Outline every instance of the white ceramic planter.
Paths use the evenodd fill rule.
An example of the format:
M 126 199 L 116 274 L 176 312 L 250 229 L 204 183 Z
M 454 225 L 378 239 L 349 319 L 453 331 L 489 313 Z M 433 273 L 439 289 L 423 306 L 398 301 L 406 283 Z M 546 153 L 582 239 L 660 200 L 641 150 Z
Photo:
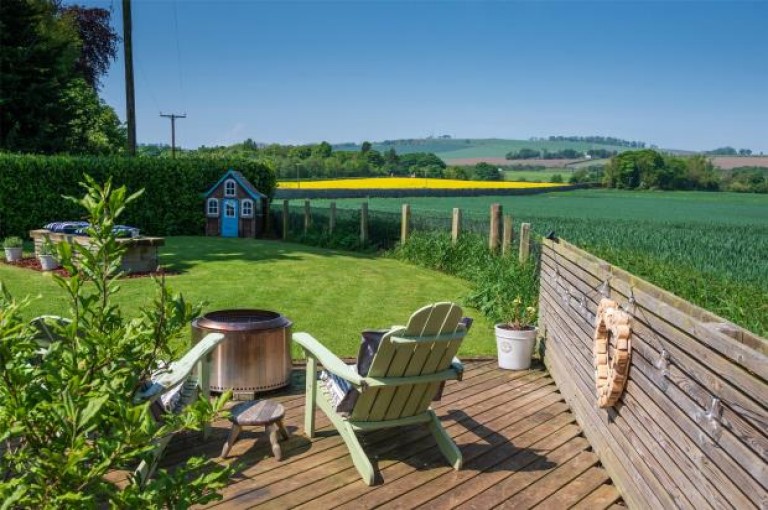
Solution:
M 517 330 L 507 329 L 505 324 L 496 324 L 495 331 L 497 344 L 498 362 L 500 368 L 514 370 L 522 370 L 530 368 L 534 347 L 538 332 L 537 328 L 526 330 Z
M 16 248 L 4 248 L 6 260 L 9 262 L 19 262 L 22 258 L 22 247 Z
M 53 255 L 38 255 L 39 260 L 43 271 L 51 271 L 57 269 L 59 266 L 57 258 Z

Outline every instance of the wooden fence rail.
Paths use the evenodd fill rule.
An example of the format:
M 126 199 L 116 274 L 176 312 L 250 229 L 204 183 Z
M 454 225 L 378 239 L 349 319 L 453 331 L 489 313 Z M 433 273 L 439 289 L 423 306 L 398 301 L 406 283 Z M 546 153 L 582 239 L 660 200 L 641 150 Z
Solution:
M 540 324 L 545 334 L 545 362 L 599 457 L 631 508 L 768 508 L 768 341 L 660 289 L 565 242 L 544 240 L 542 249 L 540 295 Z M 593 360 L 593 332 L 598 303 L 604 295 L 618 302 L 632 318 L 631 362 L 626 390 L 614 408 L 598 409 Z
M 512 217 L 508 215 L 503 215 L 502 205 L 494 203 L 490 205 L 489 226 L 488 230 L 489 238 L 489 248 L 493 251 L 500 251 L 502 255 L 507 256 L 511 254 L 514 231 Z M 409 204 L 403 204 L 401 209 L 400 230 L 400 242 L 404 244 L 412 233 L 412 212 Z M 527 261 L 530 255 L 531 235 L 530 224 L 523 223 L 520 230 L 519 259 L 521 263 Z M 371 239 L 369 227 L 369 212 L 367 203 L 360 203 L 360 218 L 359 235 L 361 243 L 365 244 Z M 451 220 L 451 237 L 453 245 L 457 243 L 462 231 L 462 212 L 460 208 L 453 208 Z M 283 200 L 282 209 L 282 239 L 288 240 L 290 232 L 290 216 L 289 200 Z M 304 202 L 303 213 L 303 233 L 306 235 L 312 227 L 312 215 L 311 202 L 307 198 Z M 336 202 L 331 202 L 329 206 L 328 223 L 328 231 L 331 235 L 336 228 L 337 216 Z

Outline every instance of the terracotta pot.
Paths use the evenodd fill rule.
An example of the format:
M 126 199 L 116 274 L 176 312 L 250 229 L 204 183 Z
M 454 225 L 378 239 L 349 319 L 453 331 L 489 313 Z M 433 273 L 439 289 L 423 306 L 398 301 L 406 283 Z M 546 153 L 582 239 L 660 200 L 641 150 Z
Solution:
M 538 333 L 538 328 L 523 330 L 519 330 L 509 329 L 506 324 L 496 324 L 495 330 L 497 345 L 498 363 L 500 368 L 514 370 L 522 370 L 530 368 L 535 343 Z

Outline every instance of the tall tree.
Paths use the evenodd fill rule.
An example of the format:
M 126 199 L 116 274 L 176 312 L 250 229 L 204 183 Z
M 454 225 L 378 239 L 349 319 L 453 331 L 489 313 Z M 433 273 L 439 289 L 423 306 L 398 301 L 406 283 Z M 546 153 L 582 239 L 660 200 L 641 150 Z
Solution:
M 58 127 L 68 122 L 67 113 L 60 107 L 63 91 L 74 75 L 74 64 L 78 56 L 78 37 L 72 26 L 56 18 L 54 5 L 44 0 L 1 0 L 0 5 L 0 148 L 9 150 L 33 152 L 54 152 L 63 144 L 63 134 Z
M 89 8 L 67 13 L 59 4 L 50 0 L 0 0 L 0 149 L 23 152 L 54 153 L 58 152 L 87 153 L 115 152 L 119 150 L 118 141 L 123 138 L 120 122 L 113 110 L 98 98 L 95 87 L 100 76 L 105 72 L 111 53 L 108 47 L 115 45 L 116 35 L 108 36 L 106 45 L 93 42 L 101 38 L 97 34 L 110 31 L 107 17 L 97 14 L 86 24 L 80 30 L 75 12 L 88 13 Z M 94 28 L 100 23 L 108 23 L 101 29 Z M 81 32 L 89 35 L 83 40 Z
M 81 43 L 80 55 L 76 63 L 76 70 L 92 88 L 96 89 L 100 88 L 100 79 L 108 71 L 110 63 L 115 59 L 117 52 L 118 35 L 111 26 L 111 14 L 109 10 L 100 8 L 88 8 L 77 5 L 60 8 L 62 17 L 69 19 L 74 26 L 79 36 Z

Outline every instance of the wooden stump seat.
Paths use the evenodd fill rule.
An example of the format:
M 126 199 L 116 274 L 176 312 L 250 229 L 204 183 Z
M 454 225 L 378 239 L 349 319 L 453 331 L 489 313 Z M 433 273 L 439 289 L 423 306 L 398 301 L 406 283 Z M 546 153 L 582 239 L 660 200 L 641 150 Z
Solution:
M 283 419 L 285 412 L 284 407 L 279 403 L 265 399 L 263 400 L 253 400 L 239 403 L 230 410 L 231 414 L 230 420 L 233 425 L 229 436 L 223 448 L 221 457 L 226 458 L 241 431 L 243 426 L 264 426 L 269 438 L 274 456 L 278 460 L 282 460 L 282 451 L 279 444 L 278 433 L 285 441 L 289 437 L 283 423 Z

